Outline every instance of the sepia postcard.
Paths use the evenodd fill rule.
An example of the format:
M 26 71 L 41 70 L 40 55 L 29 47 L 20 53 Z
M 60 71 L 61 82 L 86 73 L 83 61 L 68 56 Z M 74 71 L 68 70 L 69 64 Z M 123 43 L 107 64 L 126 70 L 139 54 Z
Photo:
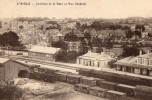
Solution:
M 0 0 L 0 100 L 152 100 L 152 0 Z

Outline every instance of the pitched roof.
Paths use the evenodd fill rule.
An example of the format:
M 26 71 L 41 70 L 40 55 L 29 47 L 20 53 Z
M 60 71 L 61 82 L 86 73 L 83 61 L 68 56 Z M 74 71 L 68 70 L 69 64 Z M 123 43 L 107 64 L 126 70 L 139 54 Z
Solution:
M 0 64 L 2 64 L 10 60 L 6 58 L 0 58 Z
M 152 58 L 152 53 L 146 53 L 148 54 L 139 55 L 138 57 L 151 58 Z
M 98 53 L 89 52 L 83 55 L 84 56 L 79 56 L 79 58 L 89 59 L 94 60 L 103 60 L 112 59 L 109 54 L 105 53 L 106 52 Z
M 49 47 L 37 46 L 33 46 L 29 51 L 33 52 L 44 53 L 50 54 L 54 54 L 60 50 L 62 48 Z

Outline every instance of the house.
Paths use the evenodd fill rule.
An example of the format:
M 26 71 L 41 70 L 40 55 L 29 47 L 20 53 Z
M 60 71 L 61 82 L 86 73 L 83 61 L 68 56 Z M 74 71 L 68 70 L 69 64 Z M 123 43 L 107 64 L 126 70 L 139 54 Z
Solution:
M 51 61 L 55 61 L 55 57 L 57 54 L 61 49 L 61 48 L 48 47 L 38 46 L 33 46 L 28 52 L 28 56 L 32 58 L 38 59 Z
M 140 55 L 136 57 L 129 57 L 119 60 L 115 63 L 114 64 L 114 68 L 115 66 L 116 70 L 121 71 L 132 73 L 144 75 L 152 76 L 152 53 L 149 53 L 149 49 L 148 52 L 146 54 L 142 54 L 140 50 Z
M 114 60 L 110 55 L 104 52 L 98 53 L 94 53 L 90 51 L 87 51 L 89 52 L 81 56 L 77 57 L 77 64 L 81 65 L 94 67 L 103 68 L 109 67 L 108 62 L 112 61 L 113 60 Z
M 30 71 L 30 67 L 27 65 L 19 62 L 4 58 L 0 58 L 0 80 L 5 80 L 3 81 L 11 80 L 18 77 L 22 77 L 27 78 L 29 75 Z

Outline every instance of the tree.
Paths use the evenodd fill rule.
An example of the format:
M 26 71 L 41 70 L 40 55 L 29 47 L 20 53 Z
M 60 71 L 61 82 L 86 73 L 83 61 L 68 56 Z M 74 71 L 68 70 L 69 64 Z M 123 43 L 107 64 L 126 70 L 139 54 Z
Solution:
M 133 34 L 134 33 L 130 30 L 129 30 L 127 31 L 126 32 L 126 38 L 132 38 Z
M 107 38 L 106 44 L 106 48 L 109 49 L 113 48 L 113 43 L 110 37 L 108 40 Z
M 144 32 L 145 30 L 145 26 L 143 25 L 138 25 L 138 23 L 135 27 L 136 30 L 138 30 L 139 28 L 140 32 Z
M 129 47 L 125 45 L 123 47 L 123 51 L 122 56 L 125 57 L 134 56 L 138 56 L 139 54 L 140 50 L 137 45 L 133 45 L 132 47 Z M 142 49 L 142 54 L 146 54 L 145 53 Z
M 99 21 L 94 21 L 91 26 L 93 28 L 96 30 L 101 30 L 101 25 Z
M 86 31 L 84 34 L 84 38 L 86 38 L 89 42 L 91 40 L 91 36 L 90 32 Z
M 0 40 L 1 38 L 0 43 L 2 46 L 10 46 L 15 47 L 20 46 L 18 47 L 22 46 L 19 40 L 19 38 L 17 34 L 17 33 L 11 31 L 9 32 L 5 32 L 4 34 L 0 35 Z
M 52 41 L 51 46 L 53 47 L 62 48 L 63 50 L 67 50 L 68 48 L 68 44 L 65 42 L 61 40 L 57 41 Z
M 15 85 L 10 83 L 11 82 L 1 82 L 0 87 L 0 96 L 1 100 L 16 100 L 23 99 L 24 92 L 22 92 L 24 91 L 20 89 L 20 88 Z
M 69 51 L 67 55 L 67 58 L 68 62 L 75 62 L 76 60 L 76 58 L 78 55 L 76 51 Z
M 81 28 L 81 24 L 78 22 L 76 22 L 76 28 L 79 29 Z
M 61 50 L 61 52 L 60 50 L 56 56 L 56 61 L 67 62 L 67 56 L 68 54 L 66 50 Z
M 141 31 L 137 31 L 137 30 L 133 32 L 135 36 L 136 35 L 139 36 L 141 39 L 142 34 Z
M 78 41 L 78 37 L 75 35 L 73 29 L 71 32 L 65 35 L 64 40 L 67 41 L 74 41 L 72 42 L 77 41 Z

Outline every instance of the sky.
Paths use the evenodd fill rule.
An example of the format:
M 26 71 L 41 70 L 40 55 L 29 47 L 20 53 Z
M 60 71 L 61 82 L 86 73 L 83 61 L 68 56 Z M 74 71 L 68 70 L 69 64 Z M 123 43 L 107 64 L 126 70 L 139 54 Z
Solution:
M 118 18 L 137 17 L 152 17 L 152 0 L 0 0 L 0 18 L 7 18 L 26 17 L 40 17 L 59 18 L 109 18 L 107 19 Z M 76 3 L 74 2 L 86 3 L 86 5 L 71 5 L 36 5 L 36 1 L 38 3 Z M 31 5 L 17 5 L 17 3 L 22 2 L 26 2 L 30 2 Z

